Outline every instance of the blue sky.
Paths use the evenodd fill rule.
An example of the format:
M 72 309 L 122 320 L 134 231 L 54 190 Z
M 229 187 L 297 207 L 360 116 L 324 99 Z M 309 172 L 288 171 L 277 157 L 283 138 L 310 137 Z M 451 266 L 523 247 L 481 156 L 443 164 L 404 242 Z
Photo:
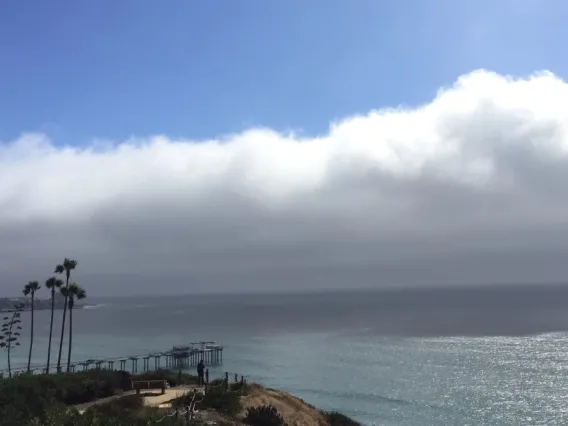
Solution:
M 439 86 L 451 84 L 459 75 L 481 67 L 504 73 L 525 75 L 536 70 L 549 69 L 564 78 L 568 71 L 564 40 L 568 40 L 568 4 L 558 0 L 545 1 L 369 0 L 288 0 L 284 1 L 110 0 L 86 1 L 72 0 L 3 0 L 0 4 L 0 141 L 14 140 L 23 131 L 45 131 L 57 144 L 85 145 L 94 137 L 119 140 L 132 136 L 162 133 L 175 137 L 208 138 L 262 124 L 280 130 L 294 129 L 311 135 L 325 131 L 332 120 L 384 106 L 422 103 L 433 97 Z

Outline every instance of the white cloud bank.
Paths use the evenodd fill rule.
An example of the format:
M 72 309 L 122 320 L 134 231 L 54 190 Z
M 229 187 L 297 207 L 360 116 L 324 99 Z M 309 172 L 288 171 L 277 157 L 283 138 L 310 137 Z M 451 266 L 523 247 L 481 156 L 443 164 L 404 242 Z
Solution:
M 3 288 L 17 288 L 36 274 L 49 274 L 52 266 L 65 255 L 78 258 L 83 279 L 89 281 L 94 293 L 129 292 L 135 284 L 138 292 L 165 292 L 251 288 L 371 286 L 516 281 L 558 281 L 568 277 L 568 145 L 568 84 L 546 71 L 524 79 L 515 79 L 480 70 L 460 77 L 452 87 L 442 89 L 430 103 L 416 108 L 381 109 L 333 123 L 327 134 L 309 139 L 261 128 L 209 141 L 175 140 L 160 136 L 86 148 L 56 147 L 44 134 L 24 134 L 17 140 L 0 145 L 0 270 L 7 278 Z

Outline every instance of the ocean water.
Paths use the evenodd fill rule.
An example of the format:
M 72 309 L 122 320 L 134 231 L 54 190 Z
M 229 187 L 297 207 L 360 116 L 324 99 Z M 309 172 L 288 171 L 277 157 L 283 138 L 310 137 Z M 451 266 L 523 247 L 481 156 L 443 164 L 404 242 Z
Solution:
M 94 306 L 74 312 L 74 359 L 135 355 L 169 349 L 173 346 L 199 340 L 214 340 L 225 345 L 224 364 L 211 370 L 211 376 L 221 376 L 224 371 L 235 372 L 266 385 L 286 390 L 323 409 L 340 411 L 368 425 L 568 425 L 568 293 L 568 287 L 533 286 L 520 288 L 501 287 L 480 289 L 371 292 L 315 293 L 279 295 L 220 295 L 88 300 Z M 44 364 L 49 326 L 49 311 L 37 312 L 34 363 Z M 13 353 L 13 364 L 24 365 L 27 359 L 27 326 L 25 322 L 23 344 Z M 55 332 L 52 360 L 56 360 L 58 336 Z M 57 312 L 55 326 L 57 331 L 61 313 Z

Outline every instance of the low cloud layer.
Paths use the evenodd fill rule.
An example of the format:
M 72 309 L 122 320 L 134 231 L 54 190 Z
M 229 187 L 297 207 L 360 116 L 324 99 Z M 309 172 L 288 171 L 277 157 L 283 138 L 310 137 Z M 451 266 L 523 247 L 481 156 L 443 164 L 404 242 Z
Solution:
M 488 284 L 500 282 L 559 282 L 568 276 L 568 84 L 546 71 L 520 80 L 481 70 L 460 77 L 453 86 L 441 89 L 430 103 L 418 107 L 382 109 L 332 123 L 327 133 L 314 138 L 259 128 L 209 141 L 179 140 L 158 136 L 114 143 L 96 142 L 88 148 L 58 147 L 46 135 L 29 133 L 0 146 L 0 267 L 2 292 L 14 292 L 29 279 L 43 279 L 60 259 L 69 255 L 79 260 L 78 277 L 90 287 L 93 294 L 164 293 L 252 289 L 277 290 L 289 289 L 454 284 Z

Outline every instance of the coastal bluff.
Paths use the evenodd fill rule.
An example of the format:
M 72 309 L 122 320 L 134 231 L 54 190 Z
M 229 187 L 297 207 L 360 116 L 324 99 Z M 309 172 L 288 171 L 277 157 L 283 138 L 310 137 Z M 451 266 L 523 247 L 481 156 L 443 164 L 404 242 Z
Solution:
M 242 425 L 257 426 L 356 426 L 361 424 L 340 413 L 320 410 L 285 391 L 268 388 L 255 383 L 247 383 L 246 379 L 230 381 L 228 375 L 203 383 L 196 377 L 180 371 L 162 370 L 139 373 L 101 369 L 89 369 L 84 371 L 54 374 L 35 374 L 19 373 L 9 377 L 0 378 L 0 425 L 5 426 L 103 426 L 147 426 L 153 424 L 164 426 L 181 426 L 190 421 L 197 426 L 238 426 Z M 144 381 L 147 385 L 139 387 Z
M 315 407 L 307 403 L 301 399 L 285 391 L 269 388 L 256 384 L 249 384 L 245 395 L 241 396 L 241 411 L 234 419 L 230 419 L 218 413 L 214 410 L 206 410 L 201 413 L 202 419 L 205 423 L 212 424 L 238 426 L 243 426 L 247 424 L 243 422 L 246 416 L 248 409 L 256 407 L 271 406 L 277 410 L 287 426 L 359 426 L 359 423 L 340 413 L 334 412 L 326 412 Z
M 286 392 L 274 389 L 265 388 L 259 385 L 253 384 L 250 387 L 246 395 L 242 397 L 243 410 L 240 416 L 245 417 L 247 408 L 268 405 L 275 407 L 282 417 L 288 426 L 331 426 L 324 413 L 300 399 Z
M 19 304 L 23 304 L 23 310 L 31 310 L 31 302 L 29 298 L 25 297 L 2 297 L 0 300 L 0 312 L 4 312 L 9 311 L 13 309 L 15 305 Z M 34 310 L 51 310 L 51 299 L 38 299 L 40 298 L 34 300 Z M 54 309 L 58 310 L 62 310 L 64 306 L 64 297 L 57 293 L 56 292 L 54 303 Z M 74 305 L 74 309 L 81 309 L 84 305 L 77 303 Z

